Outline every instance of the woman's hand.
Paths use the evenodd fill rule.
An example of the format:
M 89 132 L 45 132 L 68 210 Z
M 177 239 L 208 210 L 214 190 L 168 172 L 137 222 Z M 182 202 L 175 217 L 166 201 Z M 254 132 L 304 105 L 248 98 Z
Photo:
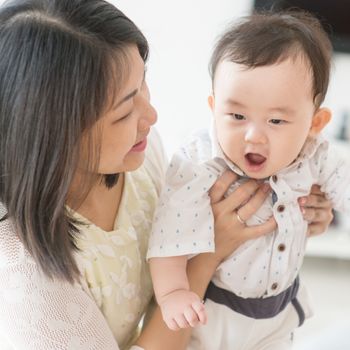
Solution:
M 309 196 L 299 198 L 299 202 L 304 219 L 309 222 L 308 231 L 308 236 L 313 236 L 318 235 L 324 233 L 327 229 L 333 218 L 332 207 L 331 202 L 325 198 L 324 193 L 320 191 L 320 186 L 316 185 L 313 185 Z
M 272 217 L 264 223 L 256 226 L 246 226 L 245 221 L 249 219 L 260 207 L 270 192 L 270 188 L 268 184 L 260 184 L 254 180 L 250 180 L 240 186 L 225 198 L 225 194 L 233 182 L 239 178 L 236 174 L 230 171 L 226 171 L 216 182 L 211 189 L 209 193 L 215 221 L 215 255 L 219 262 L 223 260 L 242 244 L 248 240 L 256 238 L 271 232 L 275 230 L 277 226 L 275 219 Z

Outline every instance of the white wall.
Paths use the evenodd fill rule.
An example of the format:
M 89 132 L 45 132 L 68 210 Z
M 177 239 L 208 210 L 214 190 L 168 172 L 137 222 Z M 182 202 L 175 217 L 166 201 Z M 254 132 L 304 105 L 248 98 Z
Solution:
M 325 131 L 329 135 L 333 137 L 338 134 L 343 115 L 347 111 L 349 120 L 348 121 L 348 130 L 349 134 L 348 138 L 350 142 L 350 54 L 344 54 L 336 53 L 334 56 L 334 60 L 330 84 L 325 104 L 333 110 L 333 119 Z
M 179 0 L 175 2 L 160 0 L 110 0 L 135 22 L 145 34 L 151 45 L 151 55 L 149 63 L 148 80 L 151 91 L 153 103 L 158 110 L 159 116 L 158 128 L 162 134 L 167 153 L 171 154 L 184 137 L 192 131 L 199 127 L 206 127 L 210 119 L 210 113 L 205 100 L 210 92 L 210 81 L 208 71 L 208 63 L 215 38 L 224 29 L 226 24 L 238 16 L 250 13 L 253 1 L 249 0 L 236 1 L 225 0 L 215 3 L 209 0 Z M 350 111 L 350 55 L 342 54 L 335 54 L 331 82 L 325 104 L 333 110 L 334 114 L 332 122 L 326 129 L 326 134 L 333 137 L 338 134 L 342 115 L 345 110 Z
M 149 40 L 151 51 L 147 78 L 151 91 L 152 101 L 158 111 L 159 118 L 158 129 L 162 134 L 164 143 L 170 155 L 183 138 L 198 127 L 205 127 L 209 124 L 210 116 L 207 100 L 210 90 L 210 82 L 208 70 L 208 64 L 213 43 L 218 34 L 223 30 L 226 24 L 238 16 L 250 12 L 252 0 L 235 1 L 229 0 L 221 0 L 217 2 L 202 0 L 181 0 L 175 1 L 153 0 L 112 0 L 111 2 L 117 6 L 137 24 Z
M 182 138 L 199 127 L 206 127 L 210 119 L 209 109 L 207 105 L 207 97 L 210 92 L 210 81 L 207 67 L 214 39 L 218 35 L 228 22 L 238 16 L 250 11 L 252 0 L 243 0 L 239 1 L 223 0 L 216 2 L 208 0 L 179 0 L 175 1 L 157 0 L 109 0 L 120 9 L 136 23 L 146 36 L 150 43 L 151 53 L 148 68 L 147 80 L 151 91 L 152 101 L 158 112 L 159 118 L 157 127 L 161 134 L 169 156 L 180 143 Z M 5 1 L 0 0 L 0 4 Z

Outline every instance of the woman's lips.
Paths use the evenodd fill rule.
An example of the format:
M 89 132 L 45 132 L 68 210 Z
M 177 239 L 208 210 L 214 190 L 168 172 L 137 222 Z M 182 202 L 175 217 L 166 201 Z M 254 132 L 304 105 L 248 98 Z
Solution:
M 133 152 L 140 152 L 144 151 L 147 145 L 147 138 L 144 138 L 144 139 L 133 146 L 130 151 Z

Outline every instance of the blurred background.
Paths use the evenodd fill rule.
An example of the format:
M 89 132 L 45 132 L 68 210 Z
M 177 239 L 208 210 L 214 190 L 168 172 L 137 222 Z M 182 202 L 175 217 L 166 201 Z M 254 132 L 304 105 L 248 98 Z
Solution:
M 147 78 L 151 93 L 152 101 L 158 111 L 159 119 L 157 126 L 169 156 L 194 129 L 208 127 L 211 118 L 207 102 L 211 87 L 208 71 L 208 63 L 214 41 L 228 23 L 243 15 L 248 14 L 256 7 L 302 7 L 315 12 L 321 17 L 327 30 L 331 33 L 335 51 L 331 82 L 325 105 L 333 110 L 333 118 L 325 132 L 345 155 L 350 157 L 350 0 L 296 0 L 292 1 L 250 0 L 235 1 L 229 0 L 212 1 L 206 0 L 180 0 L 174 1 L 152 0 L 113 0 L 112 2 L 134 20 L 149 40 L 151 49 Z M 295 333 L 295 350 L 350 350 L 350 219 L 338 214 L 327 234 L 309 240 L 307 253 L 301 274 L 313 299 L 315 316 Z

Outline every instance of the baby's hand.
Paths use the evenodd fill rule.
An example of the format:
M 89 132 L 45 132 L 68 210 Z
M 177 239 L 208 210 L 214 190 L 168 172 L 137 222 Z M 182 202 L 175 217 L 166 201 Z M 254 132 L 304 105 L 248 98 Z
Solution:
M 170 293 L 166 295 L 160 303 L 160 307 L 162 312 L 163 319 L 168 327 L 172 330 L 179 330 L 180 328 L 195 327 L 198 323 L 205 324 L 207 320 L 207 316 L 205 310 L 204 304 L 198 296 L 197 294 L 188 290 L 181 289 Z

